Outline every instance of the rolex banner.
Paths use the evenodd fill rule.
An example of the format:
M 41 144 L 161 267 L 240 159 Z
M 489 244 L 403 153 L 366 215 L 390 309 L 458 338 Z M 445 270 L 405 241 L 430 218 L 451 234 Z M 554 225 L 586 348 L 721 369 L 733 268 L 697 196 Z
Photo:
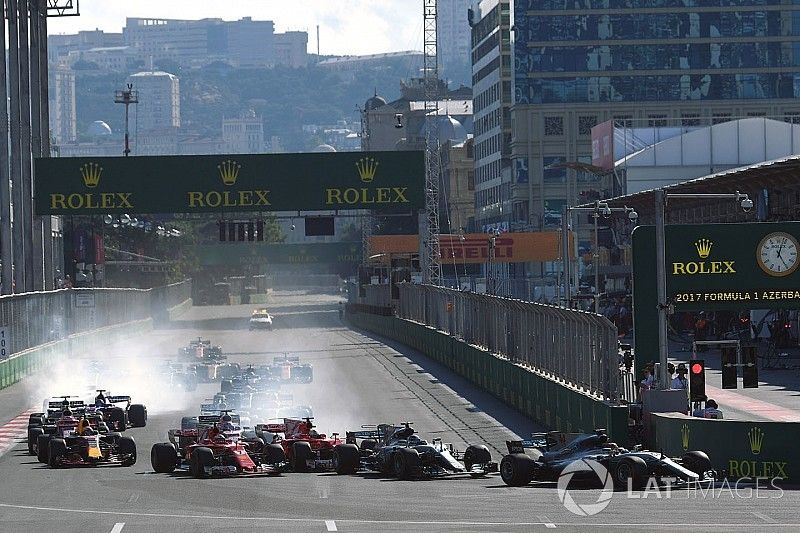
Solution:
M 34 169 L 36 215 L 56 214 L 165 213 L 272 211 L 326 211 L 364 209 L 382 212 L 410 212 L 424 208 L 424 152 L 362 152 L 283 154 L 248 154 L 176 156 L 48 158 L 36 159 Z

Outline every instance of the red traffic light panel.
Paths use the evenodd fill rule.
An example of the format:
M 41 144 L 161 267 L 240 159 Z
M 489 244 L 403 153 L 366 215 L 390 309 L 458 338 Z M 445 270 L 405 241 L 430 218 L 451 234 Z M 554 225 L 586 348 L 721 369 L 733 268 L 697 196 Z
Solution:
M 690 368 L 691 368 L 692 375 L 693 374 L 700 374 L 703 372 L 704 368 L 702 364 L 698 363 L 692 363 Z

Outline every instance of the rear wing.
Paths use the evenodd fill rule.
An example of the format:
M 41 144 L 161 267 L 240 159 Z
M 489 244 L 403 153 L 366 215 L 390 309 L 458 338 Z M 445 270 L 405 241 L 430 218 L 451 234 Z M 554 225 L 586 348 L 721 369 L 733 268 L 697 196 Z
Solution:
M 198 426 L 211 426 L 220 422 L 223 414 L 214 414 L 212 415 L 202 415 L 198 416 Z M 239 414 L 232 413 L 228 413 L 231 417 L 231 421 L 233 424 L 240 425 L 240 418 Z
M 300 356 L 292 356 L 286 355 L 284 356 L 278 356 L 273 358 L 273 362 L 276 364 L 289 363 L 300 363 Z
M 376 428 L 376 429 L 365 430 L 357 431 L 347 431 L 345 435 L 346 437 L 345 439 L 347 444 L 355 444 L 357 439 L 370 439 L 378 441 L 384 438 L 384 434 Z
M 56 399 L 52 398 L 47 401 L 47 410 L 59 410 L 63 409 L 64 403 L 64 399 Z M 70 409 L 75 410 L 73 409 L 79 408 L 77 409 L 85 408 L 86 404 L 83 400 L 70 400 L 69 405 Z
M 544 433 L 533 433 L 530 439 L 510 441 L 505 441 L 510 454 L 517 453 L 524 453 L 524 449 L 537 449 L 543 451 L 551 451 L 559 449 L 570 443 L 582 433 L 572 433 L 553 431 Z
M 127 402 L 127 403 L 131 403 L 131 396 L 106 396 L 106 401 L 109 403 L 114 403 L 112 404 Z
M 211 403 L 209 404 L 201 404 L 200 409 L 201 413 L 218 413 L 220 412 L 220 408 L 219 404 Z

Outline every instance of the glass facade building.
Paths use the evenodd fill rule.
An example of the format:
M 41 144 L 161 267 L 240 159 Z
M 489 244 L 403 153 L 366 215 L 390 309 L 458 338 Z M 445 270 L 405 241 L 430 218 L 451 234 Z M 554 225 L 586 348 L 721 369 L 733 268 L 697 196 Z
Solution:
M 800 0 L 789 3 L 766 0 L 515 0 L 515 37 L 514 52 L 515 104 L 547 104 L 726 100 L 787 99 L 800 97 Z

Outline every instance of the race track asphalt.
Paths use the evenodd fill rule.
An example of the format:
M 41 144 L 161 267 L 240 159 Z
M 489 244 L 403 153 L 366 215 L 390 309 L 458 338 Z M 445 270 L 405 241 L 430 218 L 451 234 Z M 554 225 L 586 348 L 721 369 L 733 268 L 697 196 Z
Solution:
M 374 475 L 338 476 L 330 473 L 284 474 L 278 477 L 199 480 L 153 473 L 148 459 L 151 444 L 165 440 L 167 429 L 178 426 L 182 415 L 196 414 L 200 402 L 218 390 L 218 386 L 204 384 L 194 394 L 168 390 L 153 382 L 131 382 L 128 390 L 116 390 L 148 405 L 150 416 L 147 427 L 129 431 L 139 447 L 139 461 L 131 468 L 112 467 L 50 470 L 27 454 L 23 440 L 0 456 L 0 532 L 70 532 L 323 531 L 435 531 L 656 530 L 736 531 L 741 530 L 800 530 L 800 492 L 718 486 L 707 492 L 680 490 L 628 494 L 616 492 L 606 508 L 594 516 L 578 516 L 564 508 L 552 483 L 508 489 L 497 474 L 483 479 L 457 478 L 426 481 L 397 481 Z M 536 424 L 415 351 L 348 328 L 338 320 L 336 296 L 284 293 L 276 295 L 269 307 L 277 318 L 274 332 L 248 332 L 246 319 L 254 306 L 196 307 L 178 320 L 123 343 L 111 338 L 103 353 L 85 354 L 83 359 L 106 358 L 130 369 L 147 368 L 162 359 L 174 359 L 177 349 L 198 335 L 213 340 L 236 362 L 261 362 L 286 352 L 296 353 L 314 365 L 314 383 L 291 386 L 297 403 L 308 403 L 314 408 L 315 422 L 321 432 L 343 431 L 370 423 L 411 421 L 423 438 L 439 437 L 463 450 L 466 443 L 485 442 L 499 462 L 506 439 L 540 429 Z M 46 394 L 64 394 L 70 386 L 86 390 L 85 377 L 69 371 L 80 364 L 75 361 L 46 375 L 35 376 L 0 392 L 0 427 L 41 401 Z M 571 491 L 568 495 L 579 505 L 598 502 L 599 489 Z

